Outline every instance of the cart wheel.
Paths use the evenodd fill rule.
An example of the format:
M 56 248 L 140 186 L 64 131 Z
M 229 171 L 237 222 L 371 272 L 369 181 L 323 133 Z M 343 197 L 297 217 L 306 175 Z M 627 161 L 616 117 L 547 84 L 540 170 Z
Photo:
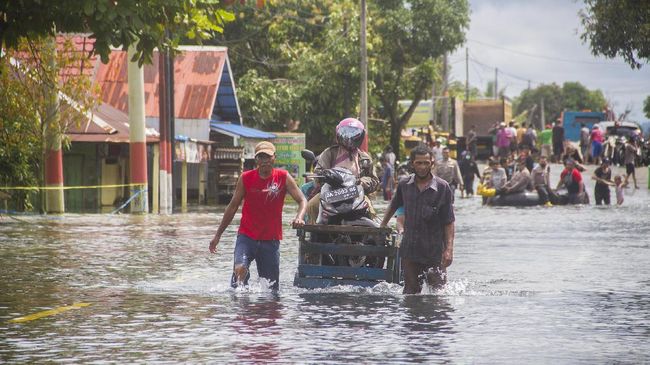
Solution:
M 366 258 L 366 266 L 374 268 L 383 268 L 385 261 L 385 257 L 381 256 L 371 256 Z M 367 245 L 371 245 L 376 246 L 380 245 L 379 243 L 383 241 L 380 237 L 373 235 L 364 235 L 361 241 L 362 244 Z

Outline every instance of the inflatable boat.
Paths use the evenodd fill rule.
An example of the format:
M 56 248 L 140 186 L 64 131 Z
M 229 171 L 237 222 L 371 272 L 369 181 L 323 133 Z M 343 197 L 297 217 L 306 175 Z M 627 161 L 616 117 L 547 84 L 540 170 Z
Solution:
M 535 192 L 526 191 L 526 192 L 515 193 L 513 194 L 499 195 L 492 197 L 488 198 L 486 204 L 492 206 L 523 206 L 521 207 L 540 205 L 539 199 L 539 195 Z
M 503 195 L 498 195 L 487 199 L 486 205 L 493 206 L 515 206 L 524 207 L 540 205 L 539 196 L 536 191 L 525 191 L 525 192 Z M 561 190 L 557 192 L 557 196 L 551 200 L 552 204 L 557 205 L 566 205 L 570 204 L 567 192 L 561 189 Z M 574 202 L 573 204 L 589 204 L 589 196 L 584 191 L 578 202 Z

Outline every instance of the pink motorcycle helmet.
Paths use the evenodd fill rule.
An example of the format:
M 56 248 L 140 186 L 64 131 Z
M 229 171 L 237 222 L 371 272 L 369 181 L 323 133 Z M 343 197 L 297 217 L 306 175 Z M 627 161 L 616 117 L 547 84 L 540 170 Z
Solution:
M 365 136 L 365 129 L 363 123 L 357 119 L 353 118 L 347 118 L 340 121 L 336 128 L 336 138 L 338 145 L 350 150 L 358 149 L 361 145 Z

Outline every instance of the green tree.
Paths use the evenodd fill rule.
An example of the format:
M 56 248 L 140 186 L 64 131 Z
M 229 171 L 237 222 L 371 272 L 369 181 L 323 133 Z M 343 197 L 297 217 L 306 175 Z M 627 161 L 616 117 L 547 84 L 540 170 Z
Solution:
M 562 87 L 563 107 L 568 110 L 582 110 L 601 111 L 606 106 L 607 102 L 601 90 L 594 90 L 592 91 L 588 89 L 579 82 L 565 82 Z
M 643 108 L 646 117 L 650 119 L 650 96 L 648 96 L 644 101 L 644 110 Z
M 376 97 L 380 117 L 389 121 L 391 133 L 391 144 L 398 157 L 401 131 L 405 127 L 419 101 L 423 99 L 435 79 L 439 79 L 441 64 L 438 60 L 444 54 L 452 51 L 464 42 L 466 29 L 469 22 L 469 8 L 466 0 L 425 0 L 407 1 L 388 0 L 369 3 L 370 24 L 373 34 L 373 47 L 369 52 L 372 62 L 371 75 L 376 87 L 372 92 Z M 410 108 L 402 112 L 397 102 L 402 99 L 409 99 L 413 101 Z
M 589 42 L 593 55 L 603 55 L 609 58 L 620 56 L 633 68 L 641 68 L 643 60 L 650 61 L 650 5 L 647 1 L 631 0 L 619 0 L 615 1 L 605 0 L 585 0 L 586 9 L 580 12 L 582 23 L 585 29 L 581 36 L 582 41 Z
M 448 86 L 448 93 L 450 97 L 459 98 L 465 100 L 465 84 L 460 81 L 451 81 Z M 469 100 L 475 100 L 481 98 L 482 94 L 480 90 L 476 87 L 470 85 L 469 90 Z
M 494 98 L 494 88 L 495 84 L 494 80 L 489 80 L 487 83 L 484 95 L 486 99 L 487 98 Z M 500 89 L 499 88 L 498 96 L 499 94 L 499 98 L 503 98 L 505 94 L 506 90 L 505 87 Z
M 53 52 L 54 45 L 51 39 L 43 40 L 33 40 L 21 39 L 14 49 L 7 49 L 4 57 L 0 58 L 0 172 L 0 185 L 11 186 L 42 186 L 42 179 L 43 153 L 52 147 L 52 142 L 47 136 L 63 136 L 68 128 L 84 119 L 86 113 L 94 107 L 99 97 L 99 91 L 91 87 L 91 79 L 87 76 L 68 71 L 92 67 L 86 55 L 76 51 L 71 40 L 65 40 L 57 52 Z M 13 205 L 21 209 L 31 209 L 27 193 L 23 190 L 11 191 Z M 53 93 L 62 96 L 56 105 L 51 105 L 51 97 Z
M 523 90 L 521 94 L 515 99 L 513 107 L 515 116 L 527 110 L 529 119 L 536 127 L 544 125 L 549 121 L 553 121 L 559 117 L 564 108 L 563 104 L 562 89 L 559 85 L 554 83 L 541 85 L 536 88 Z M 545 120 L 541 120 L 541 110 L 542 100 L 544 107 L 544 116 Z
M 530 121 L 539 127 L 558 118 L 563 110 L 578 111 L 583 110 L 602 111 L 607 104 L 606 100 L 601 90 L 590 90 L 578 82 L 565 82 L 561 87 L 555 83 L 548 85 L 541 85 L 537 88 L 524 90 L 515 100 L 514 105 L 514 114 L 520 114 L 527 110 L 530 114 Z M 544 107 L 544 116 L 546 120 L 541 120 L 541 114 L 542 99 Z
M 218 44 L 228 46 L 245 121 L 265 129 L 281 128 L 291 121 L 301 121 L 300 130 L 307 133 L 307 143 L 319 150 L 332 142 L 335 123 L 346 117 L 359 115 L 360 56 L 359 49 L 359 7 L 357 2 L 344 1 L 289 0 L 270 4 L 261 10 L 249 5 L 234 5 L 237 20 L 228 25 Z M 414 105 L 425 96 L 440 69 L 439 57 L 463 42 L 465 29 L 469 20 L 466 0 L 420 0 L 416 1 L 388 1 L 368 2 L 369 105 L 371 118 L 384 120 L 391 133 L 391 143 L 398 152 L 400 132 L 413 111 L 401 111 L 398 106 L 398 99 L 411 99 L 416 101 Z M 377 143 L 372 137 L 369 143 Z
M 249 5 L 235 5 L 233 9 L 238 15 L 237 20 L 227 25 L 225 33 L 214 43 L 228 46 L 244 122 L 268 130 L 282 130 L 299 121 L 301 131 L 306 132 L 308 145 L 315 149 L 321 149 L 332 143 L 335 123 L 347 116 L 357 115 L 359 82 L 359 38 L 358 5 L 348 1 L 316 1 L 289 0 L 271 3 L 261 10 Z
M 95 52 L 101 56 L 103 62 L 107 62 L 111 46 L 125 48 L 138 41 L 136 57 L 142 62 L 150 63 L 154 48 L 174 49 L 183 38 L 200 41 L 211 37 L 214 32 L 221 32 L 225 22 L 232 20 L 233 16 L 219 0 L 149 0 L 145 1 L 131 0 L 66 0 L 52 1 L 32 0 L 0 1 L 0 45 L 10 48 L 17 47 L 22 37 L 33 39 L 49 36 L 55 36 L 56 32 L 75 33 L 91 33 L 95 41 Z

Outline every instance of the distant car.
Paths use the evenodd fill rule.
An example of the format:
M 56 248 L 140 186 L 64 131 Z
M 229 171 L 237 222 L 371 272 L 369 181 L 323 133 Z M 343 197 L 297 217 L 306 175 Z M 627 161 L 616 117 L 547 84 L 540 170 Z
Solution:
M 611 160 L 613 164 L 622 166 L 624 161 L 624 146 L 626 140 L 631 140 L 639 147 L 639 152 L 636 163 L 638 165 L 642 165 L 650 163 L 650 152 L 648 149 L 648 143 L 643 138 L 641 128 L 637 123 L 631 122 L 620 122 L 617 126 L 614 122 L 604 121 L 597 124 L 605 135 L 605 142 L 603 148 L 603 157 L 607 157 Z
M 602 132 L 603 131 L 606 137 L 611 136 L 631 138 L 633 136 L 637 136 L 641 134 L 641 130 L 640 126 L 636 123 L 632 122 L 622 122 L 616 127 L 615 122 L 611 121 L 602 121 L 597 124 Z

